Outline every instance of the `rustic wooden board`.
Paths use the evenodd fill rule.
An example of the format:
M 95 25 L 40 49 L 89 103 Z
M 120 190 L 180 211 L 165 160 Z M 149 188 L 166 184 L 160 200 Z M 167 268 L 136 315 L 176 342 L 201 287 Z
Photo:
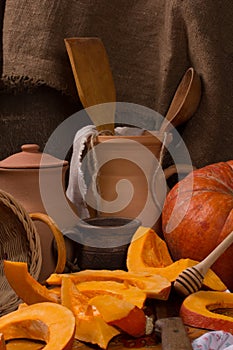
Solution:
M 120 350 L 135 349 L 146 350 L 149 348 L 156 350 L 162 350 L 161 341 L 160 337 L 156 331 L 149 336 L 141 337 L 136 339 L 127 335 L 120 335 L 116 337 L 109 343 L 108 350 Z M 181 301 L 177 295 L 171 294 L 169 301 L 148 300 L 147 307 L 147 314 L 153 313 L 158 319 L 163 320 L 169 317 L 176 317 L 178 314 Z M 26 340 L 11 340 L 7 345 L 7 350 L 43 350 L 44 344 L 37 342 Z M 190 340 L 191 341 L 197 338 L 203 334 L 207 332 L 207 330 L 199 329 L 185 326 L 186 331 Z M 75 340 L 73 346 L 72 350 L 93 350 L 93 348 L 98 349 L 98 347 L 90 344 L 85 343 Z M 173 340 L 171 338 L 170 343 L 172 344 Z
M 110 342 L 108 350 L 122 350 L 135 349 L 146 350 L 149 348 L 156 350 L 162 350 L 161 344 L 158 338 L 154 336 L 140 338 L 136 340 L 129 337 L 118 336 L 115 340 Z M 40 343 L 27 340 L 11 340 L 7 345 L 7 350 L 43 350 L 44 345 Z M 206 332 L 206 330 L 191 328 L 193 327 L 186 327 L 187 332 L 189 337 L 191 341 L 197 338 Z M 72 350 L 93 350 L 93 346 L 75 340 L 73 346 Z
M 156 342 L 152 339 L 141 339 L 133 340 L 133 339 L 122 342 L 120 338 L 113 341 L 109 344 L 108 350 L 113 350 L 136 349 L 140 349 L 142 350 L 150 348 L 161 350 L 160 343 L 156 344 Z M 44 344 L 38 343 L 32 341 L 24 340 L 11 340 L 7 345 L 7 350 L 41 350 L 44 348 Z M 92 349 L 93 350 L 93 346 L 85 344 L 76 340 L 75 340 L 73 345 L 72 350 L 88 350 Z

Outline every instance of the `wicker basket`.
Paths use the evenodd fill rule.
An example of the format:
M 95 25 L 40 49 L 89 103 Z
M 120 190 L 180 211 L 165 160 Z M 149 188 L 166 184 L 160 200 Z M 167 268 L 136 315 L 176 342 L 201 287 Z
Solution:
M 34 223 L 21 204 L 16 201 L 11 195 L 1 190 L 0 191 L 0 316 L 10 312 L 16 309 L 21 301 L 10 286 L 4 274 L 3 263 L 4 259 L 27 262 L 30 274 L 36 279 L 38 279 L 42 264 L 42 255 L 39 235 L 36 230 Z

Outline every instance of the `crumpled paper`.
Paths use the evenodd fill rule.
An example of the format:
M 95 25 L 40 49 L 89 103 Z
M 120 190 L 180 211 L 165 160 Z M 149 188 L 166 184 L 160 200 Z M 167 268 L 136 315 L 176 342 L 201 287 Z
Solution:
M 201 336 L 193 341 L 192 344 L 193 350 L 223 350 L 221 349 L 233 350 L 233 335 L 230 333 L 222 331 L 213 331 L 206 333 Z

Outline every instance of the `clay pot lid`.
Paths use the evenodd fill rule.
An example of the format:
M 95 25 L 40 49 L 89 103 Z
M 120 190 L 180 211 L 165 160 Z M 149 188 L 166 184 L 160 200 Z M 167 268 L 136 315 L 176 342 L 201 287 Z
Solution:
M 28 169 L 43 168 L 56 167 L 60 167 L 68 165 L 68 162 L 65 160 L 61 160 L 50 155 L 45 153 L 41 153 L 39 150 L 39 145 L 35 144 L 26 144 L 21 146 L 21 152 L 12 155 L 6 158 L 0 162 L 0 168 L 11 169 Z

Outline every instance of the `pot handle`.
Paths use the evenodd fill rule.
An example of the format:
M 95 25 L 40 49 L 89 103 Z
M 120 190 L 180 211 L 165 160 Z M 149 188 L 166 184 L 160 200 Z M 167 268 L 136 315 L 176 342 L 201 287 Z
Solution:
M 172 165 L 167 168 L 163 170 L 166 180 L 171 176 L 178 173 L 182 173 L 187 174 L 191 172 L 196 169 L 194 166 L 186 164 L 175 164 L 177 165 Z
M 57 245 L 57 253 L 58 251 L 57 258 L 57 262 L 56 267 L 54 273 L 63 273 L 65 268 L 66 262 L 66 247 L 64 237 L 62 233 L 55 222 L 51 217 L 46 214 L 37 212 L 38 213 L 31 213 L 29 214 L 30 218 L 34 221 L 40 221 L 48 225 L 52 232 Z

